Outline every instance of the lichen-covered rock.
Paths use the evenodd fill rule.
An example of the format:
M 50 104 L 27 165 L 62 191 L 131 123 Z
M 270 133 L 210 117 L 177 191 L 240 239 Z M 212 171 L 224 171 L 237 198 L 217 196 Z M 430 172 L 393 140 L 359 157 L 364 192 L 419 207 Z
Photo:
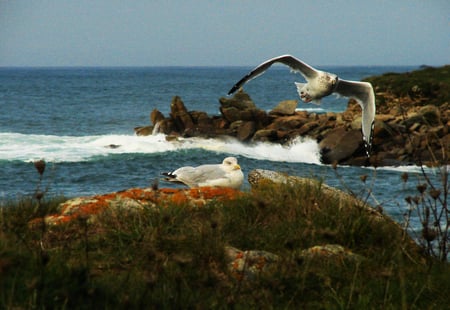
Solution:
M 111 193 L 86 197 L 80 197 L 68 200 L 59 206 L 59 213 L 45 216 L 45 222 L 50 225 L 54 225 L 66 223 L 81 217 L 91 221 L 95 221 L 96 216 L 107 210 L 122 210 L 131 211 L 149 207 L 174 205 L 183 205 L 183 204 L 200 207 L 213 200 L 227 200 L 234 199 L 243 194 L 242 192 L 230 188 L 208 187 L 198 187 L 200 188 L 182 189 L 176 189 L 164 188 L 160 189 L 144 188 L 134 188 L 118 192 Z
M 229 246 L 225 248 L 225 258 L 228 263 L 229 271 L 234 278 L 240 281 L 245 280 L 253 280 L 264 273 L 268 273 L 270 269 L 273 269 L 280 260 L 279 256 L 269 252 L 261 250 L 251 250 L 243 251 L 233 247 Z

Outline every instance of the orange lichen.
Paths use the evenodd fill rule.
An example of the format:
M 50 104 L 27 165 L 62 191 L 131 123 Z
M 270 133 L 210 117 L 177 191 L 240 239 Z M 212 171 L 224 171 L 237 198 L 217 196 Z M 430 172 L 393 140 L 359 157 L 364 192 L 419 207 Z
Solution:
M 172 194 L 170 200 L 172 202 L 179 205 L 180 204 L 186 204 L 184 203 L 188 202 L 188 197 L 184 191 L 179 191 L 177 192 Z
M 68 222 L 81 216 L 86 217 L 94 216 L 100 213 L 114 205 L 120 205 L 120 201 L 132 200 L 142 204 L 151 204 L 168 205 L 173 204 L 180 205 L 187 204 L 199 207 L 204 206 L 208 200 L 216 199 L 221 201 L 234 199 L 242 195 L 242 192 L 231 188 L 211 187 L 198 187 L 200 188 L 181 189 L 163 188 L 158 190 L 134 188 L 118 192 L 88 197 L 82 197 L 69 200 L 60 205 L 60 213 L 47 216 L 45 220 L 51 224 L 60 224 Z

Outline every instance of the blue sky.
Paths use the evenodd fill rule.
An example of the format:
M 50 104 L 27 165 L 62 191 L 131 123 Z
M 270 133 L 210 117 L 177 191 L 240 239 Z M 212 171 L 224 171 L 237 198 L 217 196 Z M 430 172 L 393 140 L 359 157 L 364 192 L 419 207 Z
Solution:
M 54 0 L 27 1 L 23 0 L 0 0 L 0 66 L 160 66 L 175 65 L 190 66 L 255 65 L 269 58 L 283 54 L 291 54 L 313 65 L 441 65 L 450 63 L 450 0 L 303 0 L 277 0 L 273 1 L 219 0 L 199 1 L 173 0 L 124 1 L 108 0 L 78 0 L 74 1 Z

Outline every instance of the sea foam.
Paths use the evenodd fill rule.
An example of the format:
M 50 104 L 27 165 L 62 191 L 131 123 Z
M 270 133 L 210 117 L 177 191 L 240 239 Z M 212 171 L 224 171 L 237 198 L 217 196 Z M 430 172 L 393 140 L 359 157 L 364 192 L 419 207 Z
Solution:
M 65 136 L 45 135 L 26 135 L 18 133 L 0 133 L 0 160 L 12 161 L 16 160 L 28 162 L 40 159 L 44 159 L 49 162 L 75 162 L 88 161 L 100 156 L 107 156 L 113 154 L 121 154 L 134 153 L 147 154 L 194 149 L 202 149 L 213 152 L 233 154 L 255 159 L 282 162 L 298 162 L 320 164 L 319 148 L 316 142 L 310 139 L 297 139 L 287 146 L 274 143 L 244 143 L 232 138 L 217 139 L 191 138 L 180 138 L 168 141 L 165 135 L 161 134 L 146 136 L 124 135 Z

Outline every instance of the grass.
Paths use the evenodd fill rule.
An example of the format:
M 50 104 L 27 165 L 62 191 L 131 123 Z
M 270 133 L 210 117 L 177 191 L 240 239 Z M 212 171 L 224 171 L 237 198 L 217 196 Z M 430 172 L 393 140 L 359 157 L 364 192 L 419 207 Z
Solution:
M 102 214 L 95 223 L 82 218 L 61 226 L 29 225 L 31 219 L 54 212 L 62 197 L 7 202 L 0 210 L 0 308 L 56 308 L 82 309 L 99 308 L 190 308 L 207 309 L 211 308 L 366 309 L 443 309 L 449 306 L 450 268 L 448 264 L 424 255 L 419 249 L 408 241 L 401 229 L 390 221 L 380 221 L 350 201 L 340 201 L 322 193 L 320 185 L 264 185 L 239 198 L 225 202 L 211 202 L 200 208 L 181 205 L 150 207 L 134 212 L 113 211 Z M 223 251 L 227 245 L 244 250 L 264 250 L 278 255 L 281 259 L 274 268 L 252 280 L 238 279 L 231 273 Z M 307 258 L 301 252 L 313 245 L 339 244 L 364 258 L 355 260 L 345 259 Z

